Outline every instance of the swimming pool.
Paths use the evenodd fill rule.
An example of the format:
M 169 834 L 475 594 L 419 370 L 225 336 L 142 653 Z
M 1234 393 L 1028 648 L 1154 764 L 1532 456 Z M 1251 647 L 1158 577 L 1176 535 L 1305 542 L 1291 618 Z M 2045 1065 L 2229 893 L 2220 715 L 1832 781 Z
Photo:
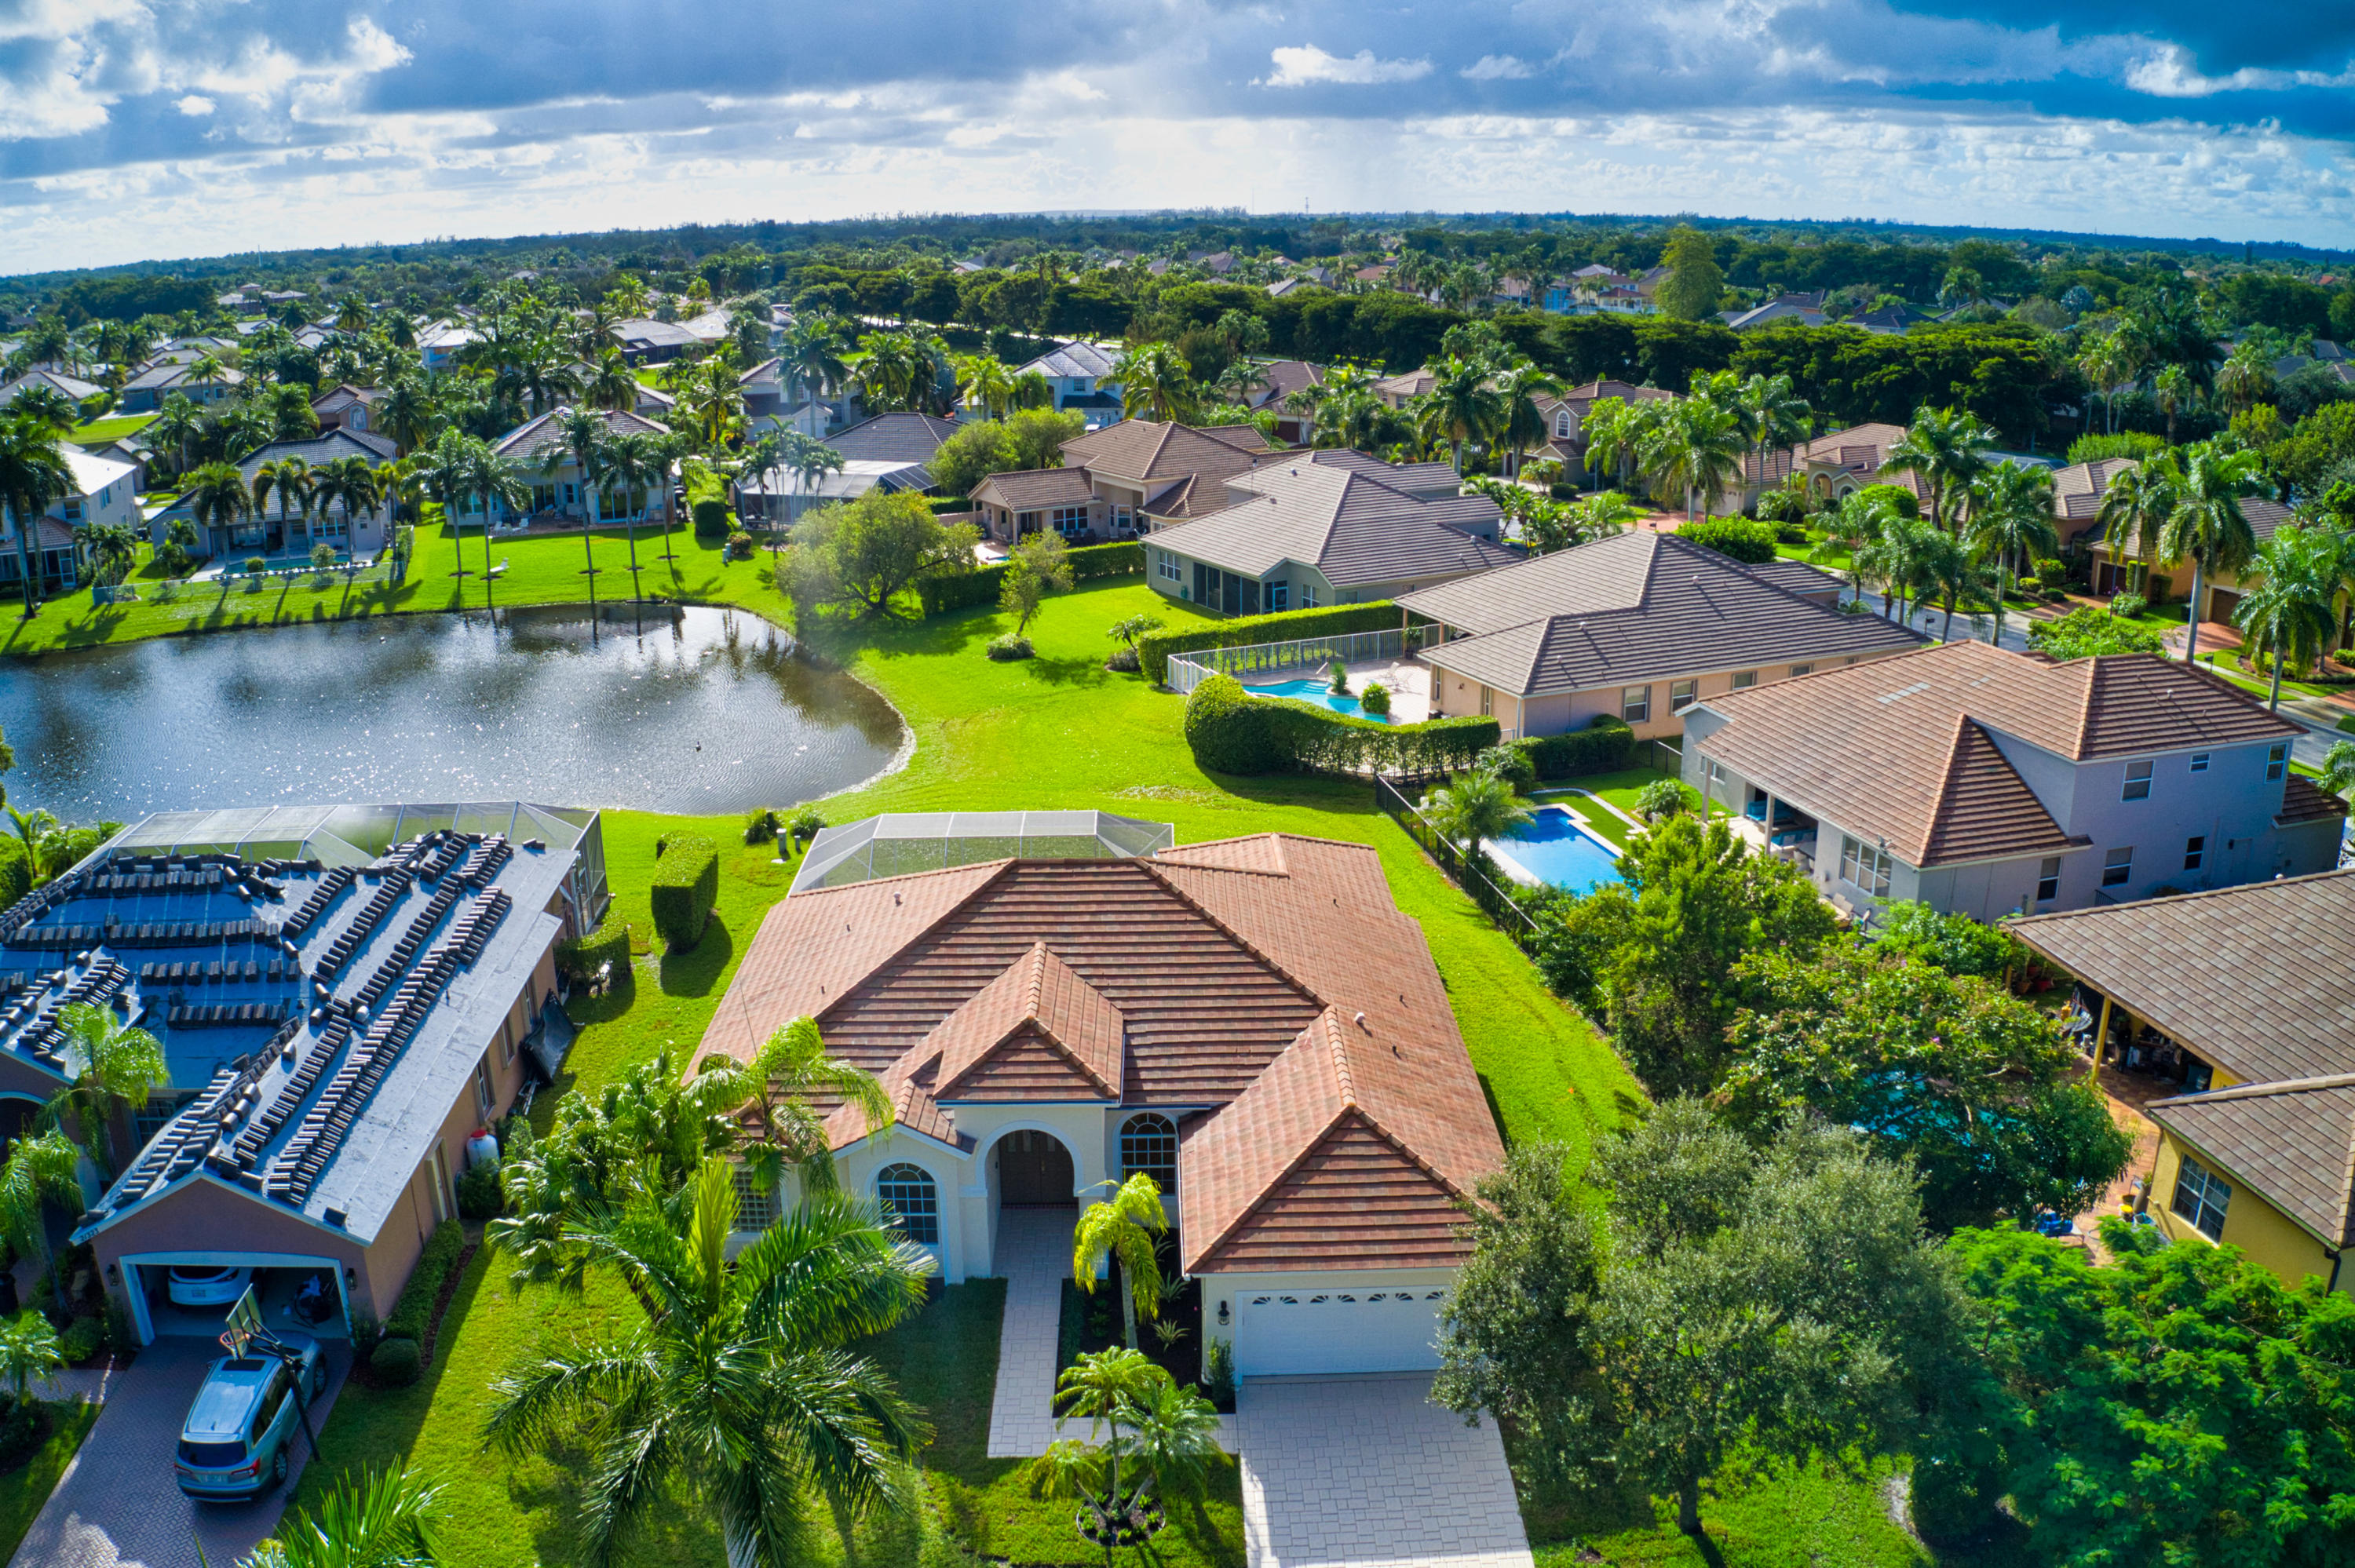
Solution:
M 1583 895 L 1600 886 L 1623 881 L 1614 864 L 1620 852 L 1578 824 L 1568 810 L 1561 806 L 1541 806 L 1533 810 L 1531 821 L 1503 841 L 1487 845 L 1490 853 L 1532 880 Z
M 1389 715 L 1365 715 L 1358 696 L 1334 694 L 1326 682 L 1313 679 L 1296 679 L 1274 683 L 1247 686 L 1246 690 L 1252 695 L 1269 697 L 1289 697 L 1325 706 L 1336 712 L 1387 723 L 1392 722 Z

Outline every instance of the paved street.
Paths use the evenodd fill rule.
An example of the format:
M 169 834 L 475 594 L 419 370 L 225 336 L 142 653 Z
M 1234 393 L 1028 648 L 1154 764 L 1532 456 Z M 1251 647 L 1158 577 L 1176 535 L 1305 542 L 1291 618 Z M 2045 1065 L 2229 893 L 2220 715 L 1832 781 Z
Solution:
M 308 1456 L 307 1445 L 296 1439 L 294 1467 L 286 1488 L 245 1504 L 197 1504 L 179 1493 L 174 1478 L 175 1450 L 182 1422 L 208 1365 L 222 1352 L 210 1339 L 164 1339 L 142 1351 L 129 1370 L 114 1375 L 104 1388 L 105 1408 L 11 1561 L 16 1568 L 199 1568 L 198 1543 L 212 1568 L 229 1568 L 274 1529 Z M 343 1383 L 349 1354 L 342 1343 L 328 1343 L 329 1386 L 309 1409 L 314 1431 L 324 1425 Z M 94 1397 L 101 1392 L 94 1376 L 69 1373 L 68 1391 Z
M 1247 1559 L 1250 1568 L 1531 1568 L 1532 1562 L 1497 1429 L 1490 1421 L 1468 1428 L 1460 1417 L 1429 1402 L 1429 1373 L 1361 1377 L 1251 1379 L 1244 1383 L 1238 1402 Z

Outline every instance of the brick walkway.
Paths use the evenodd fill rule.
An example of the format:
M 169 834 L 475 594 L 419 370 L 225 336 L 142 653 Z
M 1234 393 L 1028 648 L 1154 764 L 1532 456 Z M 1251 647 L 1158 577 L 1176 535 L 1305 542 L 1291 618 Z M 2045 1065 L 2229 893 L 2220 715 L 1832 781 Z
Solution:
M 1007 1281 L 987 1452 L 991 1457 L 1023 1457 L 1042 1455 L 1057 1435 L 1052 1402 L 1059 1348 L 1061 1282 L 1070 1277 L 1071 1234 L 1076 1216 L 1072 1209 L 1008 1208 L 1000 1213 L 994 1271 Z
M 1430 1403 L 1428 1373 L 1347 1378 L 1252 1379 L 1241 1388 L 1238 1410 L 1247 1557 L 1250 1568 L 1531 1568 L 1532 1561 L 1497 1429 L 1490 1421 L 1467 1428 L 1460 1416 Z
M 198 1545 L 213 1568 L 229 1568 L 274 1529 L 308 1456 L 308 1446 L 298 1436 L 288 1485 L 249 1503 L 199 1505 L 180 1494 L 174 1478 L 175 1449 L 183 1421 L 206 1369 L 222 1351 L 208 1339 L 161 1340 L 141 1352 L 130 1369 L 111 1377 L 104 1409 L 11 1561 L 17 1568 L 199 1568 Z M 325 1348 L 331 1372 L 327 1390 L 309 1407 L 313 1431 L 321 1430 L 343 1385 L 347 1347 L 332 1341 Z M 70 1391 L 86 1396 L 97 1392 L 94 1374 L 71 1374 Z

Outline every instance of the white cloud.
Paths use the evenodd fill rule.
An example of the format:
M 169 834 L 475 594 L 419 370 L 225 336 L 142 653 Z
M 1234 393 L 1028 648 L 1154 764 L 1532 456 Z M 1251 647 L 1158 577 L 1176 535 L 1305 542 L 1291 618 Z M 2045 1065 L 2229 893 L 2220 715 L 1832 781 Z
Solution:
M 2347 69 L 2335 74 L 2307 70 L 2269 70 L 2243 68 L 2221 77 L 2200 73 L 2191 54 L 2178 45 L 2167 44 L 2130 65 L 2124 74 L 2125 84 L 2137 91 L 2166 98 L 2200 98 L 2228 91 L 2261 90 L 2280 91 L 2295 88 L 2345 89 L 2355 84 L 2355 62 Z
M 1274 88 L 1285 88 L 1324 83 L 1359 85 L 1415 80 L 1430 73 L 1433 67 L 1428 58 L 1380 60 L 1369 48 L 1350 57 L 1337 57 L 1314 45 L 1299 47 L 1277 47 L 1270 54 L 1276 69 L 1271 76 L 1253 84 Z
M 216 100 L 194 93 L 179 98 L 175 106 L 182 115 L 191 117 L 201 117 L 212 115 L 217 108 Z
M 1476 81 L 1527 79 L 1534 75 L 1534 68 L 1528 62 L 1509 54 L 1498 55 L 1485 55 L 1473 65 L 1461 70 L 1458 74 L 1465 79 Z

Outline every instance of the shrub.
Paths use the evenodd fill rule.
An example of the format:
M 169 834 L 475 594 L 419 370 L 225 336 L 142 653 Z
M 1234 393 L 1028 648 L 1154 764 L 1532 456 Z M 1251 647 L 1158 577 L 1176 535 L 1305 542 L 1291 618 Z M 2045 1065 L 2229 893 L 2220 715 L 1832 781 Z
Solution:
M 1206 1347 L 1204 1393 L 1220 1411 L 1225 1412 L 1232 1410 L 1236 1392 L 1231 1343 L 1227 1340 L 1211 1339 Z
M 1001 634 L 990 640 L 984 650 L 990 660 L 1003 662 L 1028 659 L 1033 656 L 1034 651 L 1029 640 L 1017 633 L 1008 632 Z
M 25 1464 L 47 1439 L 53 1424 L 48 1405 L 31 1396 L 21 1402 L 11 1401 L 5 1412 L 0 1412 L 0 1473 L 14 1471 Z
M 2121 619 L 2133 620 L 2143 614 L 2147 607 L 2146 599 L 2140 595 L 2130 593 L 2122 593 L 2115 596 L 2109 602 L 2108 609 L 2111 614 Z
M 924 616 L 928 618 L 981 605 L 997 605 L 1007 567 L 1001 563 L 957 576 L 921 577 L 914 584 Z M 1064 556 L 1075 581 L 1142 573 L 1145 568 L 1144 546 L 1134 540 L 1071 548 Z
M 104 1320 L 106 1347 L 117 1356 L 130 1356 L 140 1348 L 135 1326 L 128 1310 L 120 1301 L 110 1298 L 105 1308 Z
M 1710 517 L 1678 525 L 1678 537 L 1716 551 L 1743 564 L 1763 564 L 1775 558 L 1776 525 L 1738 517 Z
M 1361 711 L 1369 715 L 1387 715 L 1391 710 L 1391 697 L 1387 688 L 1379 682 L 1369 682 L 1359 695 Z
M 2153 629 L 2117 617 L 2099 609 L 2083 607 L 2054 620 L 2031 622 L 2026 631 L 2030 645 L 2055 659 L 2067 660 L 2100 654 L 2158 652 L 2164 646 L 2161 634 Z
M 695 834 L 673 833 L 657 842 L 657 858 L 650 889 L 652 921 L 671 954 L 690 951 L 701 938 L 717 898 L 718 849 L 712 840 Z
M 405 1387 L 415 1383 L 420 1377 L 422 1360 L 420 1346 L 415 1340 L 400 1338 L 386 1338 L 378 1343 L 369 1357 L 369 1369 L 376 1381 L 388 1387 Z
M 259 577 L 267 570 L 267 562 L 264 556 L 256 556 L 248 558 L 245 563 L 245 569 L 250 576 Z
M 1438 772 L 1465 768 L 1480 752 L 1497 744 L 1501 728 L 1493 717 L 1443 718 L 1411 725 L 1389 725 L 1296 700 L 1250 696 L 1237 680 L 1224 675 L 1207 678 L 1188 699 L 1185 736 L 1199 764 L 1210 772 L 1249 776 L 1287 770 L 1346 773 Z
M 324 570 L 336 566 L 336 553 L 334 546 L 325 542 L 321 542 L 314 545 L 310 553 L 309 559 L 313 567 Z
M 2110 458 L 2146 460 L 2161 455 L 2168 450 L 2168 443 L 2162 436 L 2147 432 L 2122 431 L 2112 434 L 2091 433 L 2078 437 L 2068 449 L 2066 461 L 2071 465 Z
M 2009 932 L 1959 914 L 1940 914 L 1930 905 L 1917 901 L 1891 901 L 1874 926 L 1874 942 L 1879 952 L 1929 963 L 1951 974 L 2000 980 L 2014 968 L 2025 968 L 2030 959 L 2029 948 Z
M 723 559 L 732 561 L 751 560 L 754 552 L 754 540 L 750 533 L 740 529 L 728 534 L 723 549 Z
M 804 806 L 795 810 L 788 821 L 786 831 L 794 840 L 805 842 L 815 838 L 827 824 L 826 818 L 815 806 Z
M 697 537 L 724 540 L 730 532 L 734 519 L 725 501 L 714 497 L 697 500 L 691 506 L 693 531 Z
M 1556 779 L 1616 771 L 1624 768 L 1634 740 L 1632 727 L 1614 715 L 1597 715 L 1585 730 L 1548 736 L 1526 737 L 1512 744 L 1528 756 L 1540 779 Z
M 2067 563 L 2057 557 L 2036 558 L 2032 563 L 2037 578 L 2047 586 L 2057 587 L 2064 583 L 2070 576 Z
M 1535 764 L 1526 748 L 1517 745 L 1500 745 L 1481 752 L 1473 763 L 1476 769 L 1494 773 L 1512 785 L 1517 793 L 1526 793 L 1533 788 L 1538 777 Z
M 779 814 L 773 809 L 761 808 L 748 813 L 743 832 L 744 843 L 753 845 L 773 842 L 778 835 L 780 825 Z
M 13 837 L 0 838 L 0 911 L 4 911 L 28 892 L 31 885 L 32 870 L 27 853 L 21 842 Z
M 1135 648 L 1124 647 L 1115 651 L 1105 662 L 1105 669 L 1117 673 L 1137 673 L 1141 667 L 1139 657 Z
M 1168 657 L 1184 652 L 1395 629 L 1402 614 L 1390 600 L 1363 605 L 1326 607 L 1229 619 L 1211 626 L 1158 630 L 1140 638 L 1137 644 L 1144 673 L 1157 683 L 1167 683 Z
M 1657 821 L 1682 814 L 1690 809 L 1693 803 L 1690 792 L 1677 779 L 1660 779 L 1646 784 L 1638 792 L 1634 804 L 1636 814 L 1647 821 Z
M 2355 669 L 2355 649 L 2342 648 L 2333 651 L 2330 656 L 2332 662 L 2344 667 Z M 5 890 L 0 890 L 0 907 L 5 907 L 6 897 Z
M 2168 603 L 2171 594 L 2172 577 L 2154 574 L 2148 577 L 2146 587 L 2148 606 L 2153 607 L 2162 606 Z
M 464 1227 L 457 1220 L 442 1221 L 428 1239 L 411 1274 L 382 1328 L 388 1343 L 400 1340 L 421 1342 L 432 1326 L 432 1314 L 445 1283 L 465 1246 Z
M 79 1364 L 89 1361 L 98 1354 L 105 1340 L 105 1328 L 102 1320 L 96 1317 L 77 1317 L 69 1322 L 60 1336 L 60 1351 L 69 1363 Z
M 2035 596 L 2042 591 L 2042 581 L 2037 577 L 2030 576 L 2018 578 L 2013 585 L 2015 591 L 2024 596 Z
M 1777 525 L 1774 534 L 1775 541 L 1778 545 L 1795 546 L 1805 546 L 1812 543 L 1812 536 L 1804 526 L 1785 523 Z
M 630 967 L 629 926 L 622 922 L 582 937 L 558 942 L 555 950 L 555 961 L 559 973 L 575 981 L 593 980 L 602 968 L 610 963 L 615 975 L 626 973 Z
M 1872 508 L 1893 507 L 1902 514 L 1908 517 L 1919 517 L 1919 499 L 1912 489 L 1904 485 L 1891 483 L 1881 483 L 1864 487 L 1856 493 L 1861 503 Z
M 498 1216 L 503 1211 L 503 1198 L 499 1177 L 499 1164 L 495 1160 L 468 1167 L 456 1181 L 458 1208 L 462 1218 L 470 1222 L 480 1222 Z

